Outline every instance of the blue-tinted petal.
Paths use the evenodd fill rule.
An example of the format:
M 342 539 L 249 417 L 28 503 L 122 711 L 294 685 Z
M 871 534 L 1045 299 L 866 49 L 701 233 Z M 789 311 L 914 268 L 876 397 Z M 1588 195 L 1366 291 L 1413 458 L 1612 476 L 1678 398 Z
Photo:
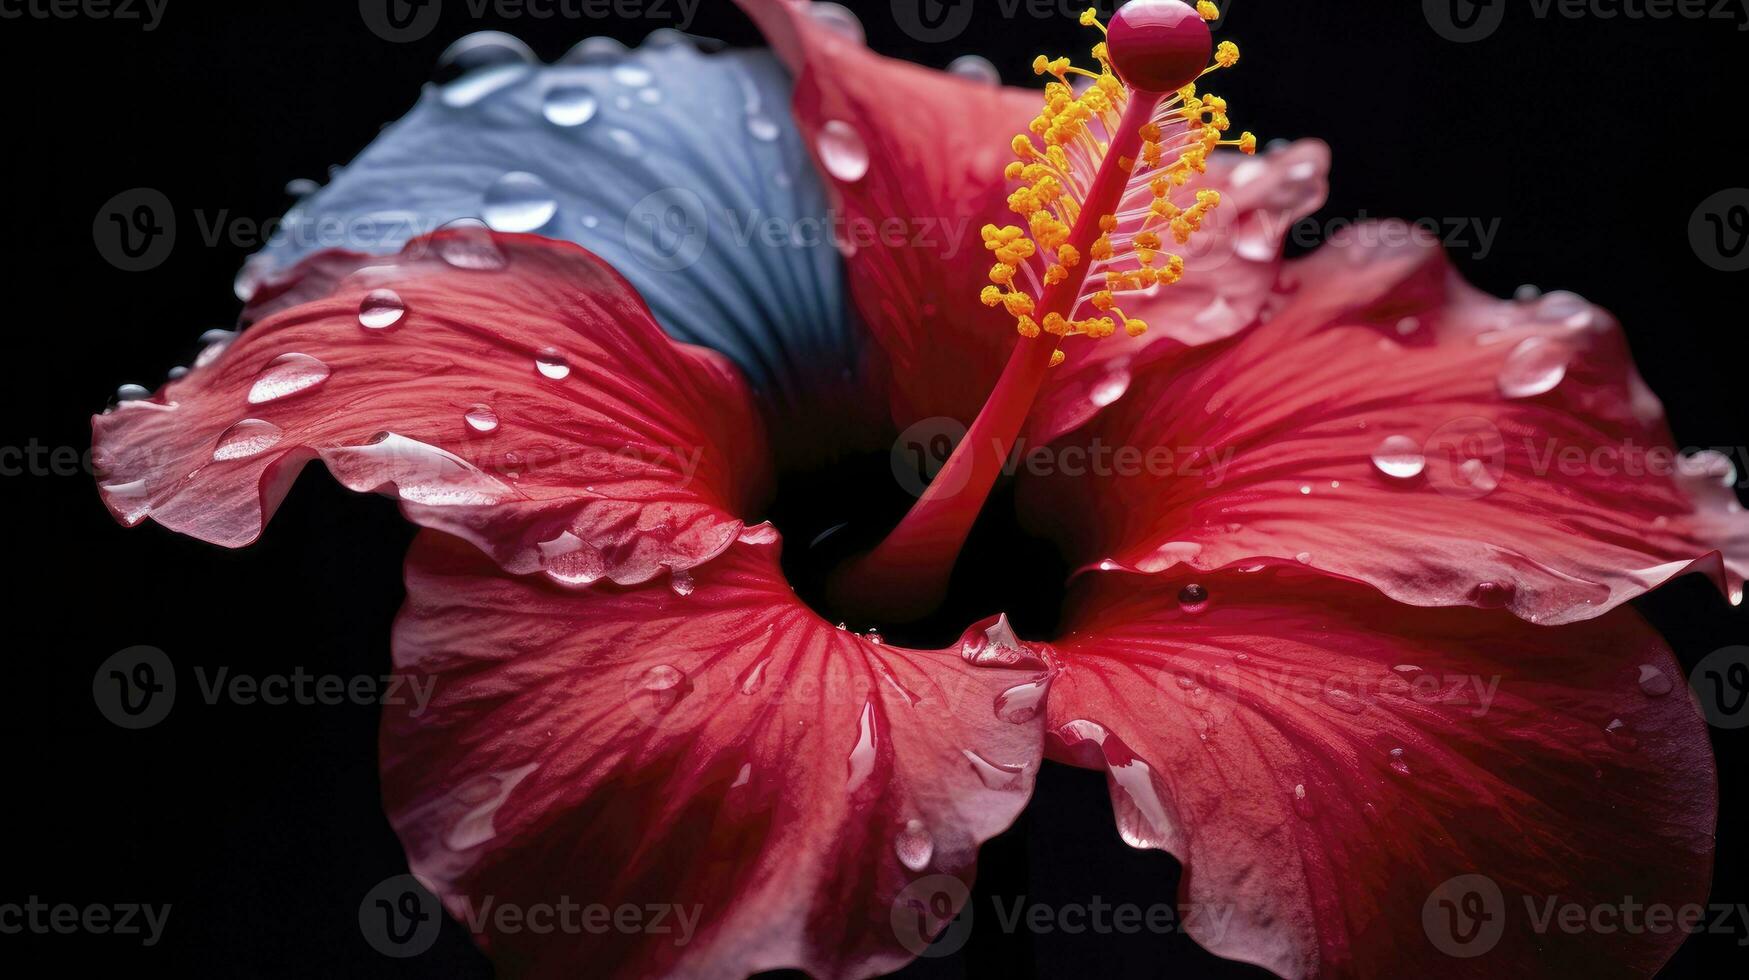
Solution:
M 755 385 L 777 394 L 801 392 L 844 377 L 856 361 L 843 281 L 824 192 L 789 112 L 791 79 L 766 52 L 705 53 L 676 36 L 665 36 L 631 52 L 595 40 L 552 66 L 512 61 L 480 67 L 445 85 L 429 85 L 413 109 L 287 215 L 282 231 L 244 270 L 243 291 L 324 247 L 390 253 L 411 238 L 459 218 L 480 218 L 497 230 L 528 232 L 575 242 L 605 258 L 639 290 L 671 337 L 717 349 L 740 365 Z

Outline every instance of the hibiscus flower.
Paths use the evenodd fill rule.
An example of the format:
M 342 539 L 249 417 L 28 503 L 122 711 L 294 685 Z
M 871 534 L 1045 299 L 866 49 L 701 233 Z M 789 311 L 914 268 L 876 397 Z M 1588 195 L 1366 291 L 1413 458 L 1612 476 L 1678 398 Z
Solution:
M 978 847 L 1019 815 L 1045 757 L 1107 773 L 1117 830 L 1131 846 L 1167 850 L 1184 864 L 1182 899 L 1231 913 L 1188 928 L 1212 952 L 1283 975 L 1536 975 L 1553 962 L 1610 975 L 1651 975 L 1681 934 L 1567 935 L 1506 913 L 1482 955 L 1435 941 L 1430 921 L 1457 908 L 1452 883 L 1483 878 L 1502 902 L 1703 902 L 1710 876 L 1717 788 L 1707 739 L 1668 647 L 1624 602 L 1687 570 L 1706 571 L 1740 603 L 1749 536 L 1722 457 L 1680 458 L 1610 316 L 1571 294 L 1498 302 L 1464 285 L 1434 246 L 1382 224 L 1289 263 L 1281 233 L 1321 203 L 1327 152 L 1314 142 L 1260 152 L 1209 88 L 1240 50 L 1209 35 L 1215 4 L 1136 0 L 1103 25 L 1091 60 L 1038 59 L 1045 99 L 966 70 L 940 74 L 869 53 L 836 5 L 742 0 L 776 53 L 706 52 L 668 33 L 631 52 L 593 40 L 549 67 L 501 35 L 461 43 L 462 78 L 436 89 L 288 219 L 442 230 L 387 236 L 374 254 L 271 247 L 241 277 L 247 330 L 218 337 L 185 375 L 93 419 L 101 495 L 113 513 L 235 548 L 254 540 L 305 462 L 318 458 L 348 488 L 392 494 L 422 531 L 408 555 L 393 661 L 436 692 L 426 711 L 387 710 L 381 744 L 385 802 L 412 869 L 461 918 L 482 898 L 525 908 L 574 900 L 698 910 L 689 942 L 635 932 L 533 932 L 488 919 L 477 938 L 506 975 L 739 975 L 789 966 L 827 977 L 896 970 L 951 920 L 968 895 Z M 996 487 L 1018 527 L 1073 571 L 1056 630 L 1021 636 L 1005 615 L 956 625 L 957 643 L 918 649 L 834 621 L 899 630 L 955 611 L 953 569 L 973 560 Z M 904 515 L 847 515 L 852 531 L 787 522 L 773 498 L 831 513 L 831 474 L 916 425 L 967 429 Z M 1560 467 L 1570 452 L 1627 454 L 1635 465 Z M 1064 464 L 1003 474 L 1019 446 Z

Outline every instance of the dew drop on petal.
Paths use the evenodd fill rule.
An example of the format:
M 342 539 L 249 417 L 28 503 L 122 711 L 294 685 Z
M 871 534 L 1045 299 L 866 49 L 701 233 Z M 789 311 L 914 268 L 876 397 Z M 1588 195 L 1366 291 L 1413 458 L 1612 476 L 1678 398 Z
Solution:
M 691 574 L 683 569 L 672 569 L 670 575 L 670 587 L 672 592 L 677 595 L 683 597 L 691 595 L 696 587 L 695 582 Z
M 1312 560 L 1312 553 L 1303 551 L 1295 555 L 1296 561 L 1302 564 L 1309 564 Z
M 1177 595 L 1180 609 L 1187 613 L 1198 613 L 1207 608 L 1209 594 L 1206 587 L 1198 583 L 1190 583 L 1182 587 Z
M 358 320 L 362 327 L 374 331 L 385 330 L 398 324 L 404 317 L 406 310 L 404 302 L 398 294 L 390 289 L 383 288 L 370 291 L 360 301 Z
M 596 64 L 618 60 L 628 53 L 626 46 L 615 38 L 607 36 L 596 36 L 587 38 L 573 46 L 558 61 L 562 64 Z
M 535 358 L 535 362 L 538 372 L 544 377 L 554 380 L 562 380 L 570 374 L 571 368 L 565 355 L 554 347 L 547 347 L 540 351 Z
M 1498 487 L 1498 477 L 1482 459 L 1472 458 L 1467 460 L 1458 467 L 1457 475 L 1462 479 L 1464 485 L 1481 493 L 1489 493 Z
M 1365 705 L 1355 694 L 1340 688 L 1331 687 L 1325 690 L 1323 696 L 1326 703 L 1340 711 L 1352 715 L 1357 715 L 1364 711 Z
M 527 45 L 515 36 L 500 31 L 480 31 L 465 35 L 448 46 L 437 58 L 436 70 L 440 80 L 452 79 L 481 68 L 534 64 L 536 57 Z
M 1107 407 L 1121 399 L 1131 385 L 1132 377 L 1128 369 L 1116 368 L 1104 376 L 1090 391 L 1089 398 L 1096 407 Z
M 688 692 L 685 674 L 676 667 L 666 664 L 657 664 L 645 670 L 639 680 L 639 691 L 635 693 L 641 699 L 642 707 L 661 713 L 672 709 Z
M 1471 591 L 1471 599 L 1474 604 L 1482 608 L 1493 609 L 1504 607 L 1510 602 L 1515 591 L 1513 586 L 1486 580 L 1478 585 Z
M 738 688 L 741 694 L 748 696 L 756 695 L 764 685 L 765 675 L 771 661 L 771 656 L 764 656 L 756 661 L 745 670 L 738 679 Z
M 840 37 L 860 45 L 866 43 L 866 33 L 860 20 L 850 9 L 838 3 L 823 0 L 808 5 L 806 9 L 813 19 Z
M 862 786 L 873 772 L 878 750 L 878 734 L 872 700 L 864 704 L 859 720 L 857 740 L 847 760 L 848 773 L 846 791 L 852 794 Z
M 1605 727 L 1605 738 L 1611 746 L 1622 752 L 1632 752 L 1638 749 L 1638 740 L 1628 725 L 1622 720 L 1618 718 L 1609 722 Z
M 982 56 L 969 54 L 957 57 L 948 65 L 947 70 L 950 74 L 975 82 L 993 87 L 1001 86 L 1000 73 L 993 63 Z
M 1553 390 L 1564 378 L 1571 356 L 1569 348 L 1559 341 L 1546 337 L 1532 337 L 1521 341 L 1507 357 L 1498 377 L 1498 386 L 1504 396 L 1510 398 L 1525 398 L 1540 395 Z
M 300 353 L 286 353 L 275 358 L 256 378 L 247 396 L 249 404 L 263 404 L 316 388 L 325 382 L 331 374 L 328 366 L 316 358 Z
M 895 837 L 895 851 L 898 858 L 905 867 L 914 872 L 920 872 L 927 868 L 933 856 L 933 838 L 920 820 L 908 820 L 905 826 Z
M 444 226 L 436 247 L 438 256 L 446 263 L 455 268 L 472 271 L 494 271 L 504 269 L 508 264 L 508 258 L 493 239 L 490 229 L 482 222 L 472 219 L 459 219 Z
M 1297 815 L 1304 819 L 1311 819 L 1315 812 L 1307 792 L 1306 787 L 1302 784 L 1296 784 L 1293 788 L 1291 796 L 1293 807 Z
M 1022 724 L 1036 717 L 1042 705 L 1049 686 L 1049 675 L 1036 680 L 1014 686 L 1002 692 L 995 700 L 995 714 L 1001 720 L 1015 724 Z
M 817 150 L 825 169 L 835 178 L 850 184 L 859 181 L 868 173 L 870 162 L 868 149 L 862 137 L 850 124 L 837 120 L 830 120 L 824 124 L 817 138 Z
M 1421 446 L 1413 439 L 1405 435 L 1397 434 L 1386 437 L 1374 451 L 1371 458 L 1376 468 L 1385 475 L 1397 479 L 1411 479 L 1423 473 L 1426 461 Z
M 123 402 L 140 400 L 149 398 L 151 394 L 150 390 L 139 384 L 128 383 L 118 386 L 116 393 L 116 399 Z
M 1404 758 L 1405 750 L 1400 747 L 1389 750 L 1390 768 L 1399 774 L 1405 776 L 1411 775 L 1411 771 Z
M 649 70 L 638 65 L 630 64 L 621 64 L 612 69 L 610 74 L 614 81 L 628 88 L 641 88 L 649 85 L 654 81 L 654 76 Z
M 476 432 L 485 433 L 491 432 L 497 429 L 499 425 L 499 418 L 490 406 L 483 404 L 476 404 L 464 413 L 464 419 L 469 428 Z
M 572 128 L 584 125 L 596 118 L 599 110 L 599 100 L 591 89 L 580 85 L 565 85 L 551 88 L 543 97 L 542 114 L 549 123 L 559 127 Z
M 1638 666 L 1638 684 L 1643 693 L 1651 697 L 1661 697 L 1670 693 L 1673 688 L 1673 684 L 1667 675 L 1657 666 L 1647 664 Z
M 997 763 L 971 749 L 961 749 L 962 753 L 983 784 L 989 789 L 1003 791 L 1018 788 L 1026 771 L 1025 765 Z
M 220 435 L 211 454 L 214 461 L 225 461 L 249 458 L 258 455 L 280 442 L 283 437 L 283 431 L 272 423 L 259 419 L 247 418 L 233 424 Z
M 768 116 L 757 112 L 748 115 L 746 123 L 749 134 L 759 141 L 764 142 L 772 142 L 778 139 L 781 133 L 780 126 Z
M 615 127 L 607 131 L 607 136 L 615 151 L 628 158 L 634 158 L 639 156 L 645 151 L 642 143 L 635 134 L 623 128 Z
M 499 177 L 485 193 L 482 203 L 482 216 L 487 225 L 495 231 L 517 233 L 532 232 L 546 225 L 557 211 L 557 202 L 547 184 L 538 176 L 524 171 L 511 171 Z

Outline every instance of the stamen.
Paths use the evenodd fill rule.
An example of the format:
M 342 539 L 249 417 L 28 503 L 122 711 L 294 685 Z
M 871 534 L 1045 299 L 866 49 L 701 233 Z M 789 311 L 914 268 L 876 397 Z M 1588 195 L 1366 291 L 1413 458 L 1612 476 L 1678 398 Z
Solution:
M 1046 86 L 1044 110 L 1011 145 L 1017 159 L 1005 169 L 1005 177 L 1022 185 L 1008 197 L 1009 208 L 1026 221 L 1026 227 L 986 225 L 982 240 L 997 259 L 980 299 L 1013 315 L 1017 333 L 1030 340 L 1040 335 L 1102 337 L 1114 334 L 1119 320 L 1130 337 L 1146 331 L 1145 321 L 1123 315 L 1113 296 L 1175 284 L 1182 274 L 1182 257 L 1163 250 L 1158 230 L 1169 231 L 1176 245 L 1186 245 L 1221 199 L 1216 191 L 1185 192 L 1193 174 L 1206 173 L 1208 154 L 1221 145 L 1256 153 L 1256 137 L 1223 138 L 1231 126 L 1224 98 L 1197 95 L 1195 81 L 1212 71 L 1238 63 L 1238 46 L 1224 41 L 1211 55 L 1207 21 L 1220 17 L 1218 7 L 1205 0 L 1194 10 L 1175 0 L 1137 0 L 1120 9 L 1109 28 L 1100 23 L 1095 8 L 1082 13 L 1080 24 L 1099 28 L 1108 38 L 1093 49 L 1098 73 L 1075 67 L 1067 57 L 1034 59 L 1034 72 L 1057 79 Z M 1113 169 L 1121 178 L 1114 200 L 1092 202 L 1094 188 L 1110 187 Z M 1081 293 L 1081 281 L 1098 273 L 1104 285 L 1091 295 Z M 1078 96 L 1066 81 L 1071 74 L 1095 80 Z M 1031 292 L 1015 284 L 1019 270 L 1030 271 Z M 1068 302 L 1051 302 L 1065 283 Z M 1147 108 L 1139 123 L 1131 114 L 1135 107 Z M 1096 220 L 1092 224 L 1080 220 L 1090 207 Z
M 1217 191 L 1192 187 L 1218 146 L 1255 154 L 1256 140 L 1249 132 L 1230 140 L 1226 101 L 1196 92 L 1197 79 L 1238 62 L 1238 47 L 1226 41 L 1214 49 L 1207 22 L 1220 16 L 1215 3 L 1203 0 L 1194 9 L 1179 0 L 1131 0 L 1104 26 L 1091 8 L 1079 20 L 1106 35 L 1091 51 L 1098 71 L 1078 68 L 1067 57 L 1034 59 L 1034 73 L 1047 77 L 1043 110 L 1011 144 L 1016 159 L 1003 172 L 1017 186 L 1007 203 L 1025 225 L 986 225 L 980 235 L 993 263 L 979 297 L 985 306 L 1004 309 L 1022 339 L 968 434 L 903 521 L 877 548 L 846 566 L 833 581 L 834 599 L 877 618 L 904 619 L 924 615 L 940 601 L 955 559 L 994 484 L 1049 370 L 1068 358 L 1059 345 L 1066 337 L 1107 338 L 1122 328 L 1131 338 L 1146 332 L 1148 324 L 1124 311 L 1123 298 L 1180 281 L 1186 268 L 1182 255 L 1165 250 L 1167 234 L 1180 247 L 1190 241 L 1222 199 Z M 1070 75 L 1093 80 L 1078 95 L 1069 83 Z

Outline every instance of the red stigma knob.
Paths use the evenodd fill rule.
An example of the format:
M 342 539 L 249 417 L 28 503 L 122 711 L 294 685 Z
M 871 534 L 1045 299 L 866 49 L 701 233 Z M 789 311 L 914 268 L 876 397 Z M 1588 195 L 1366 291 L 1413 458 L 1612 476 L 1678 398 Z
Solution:
M 1108 26 L 1107 47 L 1112 65 L 1123 81 L 1135 89 L 1155 93 L 1172 92 L 1195 80 L 1209 65 L 1212 49 L 1211 31 L 1196 10 L 1179 0 L 1132 0 L 1114 14 Z

